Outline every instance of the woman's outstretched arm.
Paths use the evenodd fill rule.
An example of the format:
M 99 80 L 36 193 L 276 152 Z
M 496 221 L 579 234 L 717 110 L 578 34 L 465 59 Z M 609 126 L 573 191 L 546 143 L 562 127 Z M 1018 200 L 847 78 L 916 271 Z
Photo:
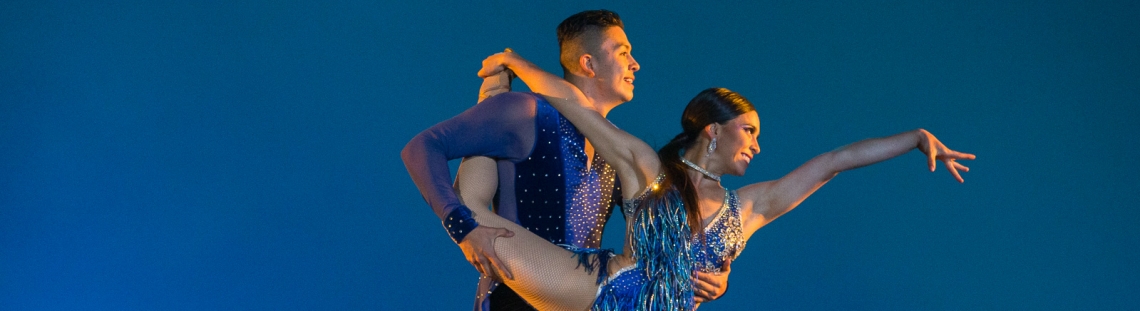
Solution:
M 589 140 L 597 151 L 616 171 L 622 183 L 623 195 L 627 199 L 639 195 L 641 191 L 655 179 L 660 170 L 660 163 L 655 152 L 650 146 L 634 136 L 616 127 L 595 110 L 592 101 L 575 86 L 562 78 L 547 72 L 513 52 L 509 51 L 495 54 L 483 60 L 483 67 L 478 74 L 483 77 L 495 74 L 505 69 L 510 69 L 535 92 L 541 94 Z
M 791 210 L 840 172 L 869 165 L 893 158 L 916 148 L 927 156 L 928 167 L 931 171 L 935 170 L 936 161 L 943 162 L 952 176 L 960 182 L 964 181 L 961 177 L 959 171 L 968 172 L 969 168 L 957 162 L 957 160 L 974 160 L 976 155 L 950 150 L 933 135 L 922 128 L 886 137 L 863 140 L 817 156 L 783 177 L 777 180 L 748 185 L 738 191 L 742 199 L 752 202 L 753 212 L 745 221 L 745 230 L 753 231 Z

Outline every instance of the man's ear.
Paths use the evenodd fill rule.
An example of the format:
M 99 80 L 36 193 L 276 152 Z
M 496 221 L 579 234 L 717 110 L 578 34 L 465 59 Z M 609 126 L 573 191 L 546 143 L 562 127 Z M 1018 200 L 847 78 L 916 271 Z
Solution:
M 592 56 L 589 54 L 584 54 L 579 57 L 579 65 L 582 70 L 584 75 L 589 78 L 595 77 L 595 72 L 592 66 Z

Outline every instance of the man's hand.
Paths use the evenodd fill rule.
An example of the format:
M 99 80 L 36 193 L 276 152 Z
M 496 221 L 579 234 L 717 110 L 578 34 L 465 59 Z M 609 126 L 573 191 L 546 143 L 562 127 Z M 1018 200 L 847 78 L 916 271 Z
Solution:
M 513 237 L 514 233 L 504 228 L 499 228 L 483 226 L 478 226 L 467 235 L 459 245 L 467 260 L 482 274 L 498 279 L 497 271 L 501 272 L 503 276 L 509 279 L 514 279 L 509 271 L 497 256 L 494 246 L 495 239 L 499 237 Z
M 708 273 L 698 272 L 694 284 L 694 298 L 696 303 L 701 303 L 711 301 L 719 298 L 727 291 L 728 278 L 730 271 L 731 260 L 726 260 L 721 272 L 717 273 Z

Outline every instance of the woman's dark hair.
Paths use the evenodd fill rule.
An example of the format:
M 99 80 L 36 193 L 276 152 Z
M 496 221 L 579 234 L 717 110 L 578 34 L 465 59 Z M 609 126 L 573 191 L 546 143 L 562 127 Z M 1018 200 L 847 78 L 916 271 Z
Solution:
M 687 166 L 681 162 L 682 152 L 687 149 L 692 148 L 704 127 L 713 123 L 722 124 L 748 112 L 755 111 L 754 106 L 745 98 L 736 92 L 723 88 L 710 88 L 702 91 L 689 102 L 682 114 L 681 121 L 682 133 L 678 134 L 668 143 L 657 151 L 666 177 L 661 185 L 661 189 L 668 189 L 674 187 L 679 190 L 685 206 L 688 220 L 693 232 L 703 232 L 700 225 L 701 217 L 696 188 L 687 178 L 685 172 Z

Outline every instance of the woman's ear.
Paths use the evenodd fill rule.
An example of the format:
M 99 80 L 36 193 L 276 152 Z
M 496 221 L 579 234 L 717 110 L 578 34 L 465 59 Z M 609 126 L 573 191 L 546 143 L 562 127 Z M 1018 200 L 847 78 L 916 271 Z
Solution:
M 584 54 L 579 57 L 579 65 L 582 69 L 585 76 L 591 78 L 595 77 L 595 72 L 592 66 L 592 56 L 589 54 Z
M 704 132 L 707 134 L 710 139 L 713 138 L 717 137 L 719 133 L 717 128 L 718 128 L 716 123 L 711 123 L 704 128 Z

